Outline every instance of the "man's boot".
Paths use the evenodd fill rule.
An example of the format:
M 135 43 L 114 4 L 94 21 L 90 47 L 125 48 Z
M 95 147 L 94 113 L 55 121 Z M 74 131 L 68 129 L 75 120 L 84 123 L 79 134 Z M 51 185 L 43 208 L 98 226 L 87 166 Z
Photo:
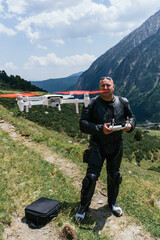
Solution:
M 79 224 L 80 223 L 84 220 L 85 217 L 89 207 L 87 205 L 86 207 L 81 205 L 80 203 L 80 205 L 75 216 L 75 222 Z
M 115 172 L 114 174 L 108 176 L 108 204 L 110 208 L 114 215 L 118 217 L 122 216 L 123 212 L 121 208 L 119 206 L 116 200 L 119 192 L 119 185 L 120 185 L 122 181 L 122 177 L 120 176 L 119 172 Z
M 111 210 L 115 216 L 119 217 L 123 215 L 123 211 L 122 210 L 119 206 L 117 202 L 114 203 L 116 204 L 111 204 L 113 205 L 109 206 Z
M 79 223 L 84 220 L 85 217 L 91 202 L 92 197 L 94 193 L 95 188 L 97 179 L 98 179 L 97 175 L 95 174 L 88 173 L 85 178 L 84 178 L 82 183 L 81 198 L 81 203 L 79 207 L 75 216 L 75 219 L 77 223 Z

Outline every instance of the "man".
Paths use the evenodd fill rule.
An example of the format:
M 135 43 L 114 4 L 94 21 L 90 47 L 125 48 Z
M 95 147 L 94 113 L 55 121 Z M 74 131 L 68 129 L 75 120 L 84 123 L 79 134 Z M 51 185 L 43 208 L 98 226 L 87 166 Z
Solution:
M 90 143 L 89 147 L 84 153 L 84 162 L 88 162 L 88 166 L 86 175 L 82 182 L 81 199 L 81 203 L 75 216 L 76 221 L 79 222 L 83 220 L 90 205 L 92 197 L 94 193 L 96 182 L 98 180 L 105 158 L 106 160 L 107 182 L 108 200 L 108 204 L 113 214 L 119 217 L 123 214 L 122 210 L 119 206 L 117 202 L 117 198 L 119 190 L 119 185 L 122 181 L 122 178 L 119 172 L 119 170 L 122 158 L 122 138 L 121 136 L 123 131 L 127 132 L 131 132 L 135 127 L 135 118 L 131 110 L 127 99 L 113 95 L 114 90 L 115 86 L 113 80 L 109 77 L 101 77 L 99 86 L 101 91 L 101 95 L 93 99 L 90 103 L 88 107 L 83 107 L 82 113 L 80 121 L 80 130 L 84 133 L 91 134 Z M 129 122 L 121 130 L 115 131 L 111 126 L 121 125 L 126 122 Z

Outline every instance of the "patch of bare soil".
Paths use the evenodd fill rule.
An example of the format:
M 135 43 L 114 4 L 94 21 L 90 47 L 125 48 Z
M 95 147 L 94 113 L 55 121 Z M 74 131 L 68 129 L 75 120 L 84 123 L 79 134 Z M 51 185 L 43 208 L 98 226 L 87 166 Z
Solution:
M 112 239 L 117 240 L 153 240 L 149 233 L 144 232 L 141 226 L 137 226 L 130 217 L 125 214 L 120 218 L 115 217 L 107 207 L 107 198 L 106 193 L 103 192 L 103 185 L 100 180 L 98 180 L 95 193 L 93 197 L 89 212 L 88 211 L 87 217 L 94 220 L 95 225 L 93 230 L 99 234 L 104 233 Z M 48 147 L 42 144 L 36 143 L 32 141 L 32 143 L 28 137 L 23 136 L 16 132 L 14 126 L 4 121 L 0 122 L 0 126 L 4 131 L 8 132 L 11 137 L 16 141 L 20 141 L 29 148 L 30 148 L 37 152 L 47 161 L 54 164 L 58 168 L 66 175 L 71 178 L 73 183 L 77 188 L 80 192 L 81 187 L 81 183 L 84 176 L 82 176 L 80 171 L 75 163 L 72 162 L 67 159 L 60 158 L 57 154 L 53 153 Z M 22 220 L 24 216 L 13 216 L 13 220 L 10 226 L 6 226 L 4 234 L 4 239 L 15 240 L 30 240 L 34 239 L 49 240 L 55 239 L 54 240 L 60 239 L 59 233 L 55 226 L 54 221 L 51 222 L 41 229 L 30 229 L 26 223 Z
M 23 216 L 13 216 L 13 220 L 11 224 L 11 225 L 6 227 L 4 232 L 4 236 L 3 236 L 5 240 L 60 240 L 59 234 L 57 230 L 53 224 L 53 222 L 48 223 L 47 225 L 42 228 L 38 229 L 32 229 L 28 227 L 28 223 L 27 225 L 24 219 L 23 221 Z

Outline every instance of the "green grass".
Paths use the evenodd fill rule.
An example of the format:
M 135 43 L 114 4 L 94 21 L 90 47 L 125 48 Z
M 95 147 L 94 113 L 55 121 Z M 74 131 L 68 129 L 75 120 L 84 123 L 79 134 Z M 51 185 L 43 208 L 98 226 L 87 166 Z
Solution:
M 75 225 L 73 219 L 76 210 L 78 206 L 77 203 L 79 199 L 79 193 L 76 189 L 72 184 L 71 180 L 64 176 L 63 173 L 56 169 L 53 164 L 51 164 L 43 160 L 39 155 L 22 145 L 17 144 L 4 132 L 0 131 L 0 141 L 4 143 L 0 147 L 1 156 L 0 154 L 1 167 L 0 182 L 1 182 L 0 197 L 0 239 L 2 239 L 3 232 L 5 225 L 11 224 L 12 220 L 12 215 L 13 213 L 18 215 L 24 213 L 24 208 L 30 203 L 38 198 L 43 196 L 59 200 L 61 203 L 62 209 L 59 215 L 55 220 L 58 227 L 62 227 L 65 222 L 69 222 L 71 225 Z M 91 227 L 90 225 L 90 230 L 85 231 L 77 228 L 77 233 L 80 239 L 107 239 L 107 236 L 97 238 L 97 234 L 93 232 L 93 223 Z
M 160 131 L 158 130 L 149 130 L 149 135 L 154 136 L 158 136 L 156 137 L 160 138 Z
M 136 220 L 138 224 L 139 221 L 149 233 L 155 237 L 160 237 L 160 214 L 159 216 L 160 211 L 155 203 L 160 200 L 160 187 L 159 189 L 160 181 L 160 175 L 158 172 L 154 172 L 137 166 L 136 161 L 135 163 L 131 163 L 123 159 L 121 167 L 121 172 L 123 179 L 122 183 L 120 186 L 120 192 L 118 197 L 118 201 L 124 210 L 129 216 L 133 216 Z M 106 175 L 105 168 L 103 168 L 101 176 L 101 180 L 106 184 Z
M 3 223 L 7 223 L 10 221 L 11 215 L 14 211 L 22 210 L 23 207 L 41 196 L 51 197 L 57 199 L 61 201 L 63 207 L 63 202 L 67 202 L 70 195 L 70 201 L 69 201 L 71 205 L 78 200 L 78 197 L 75 189 L 72 185 L 70 180 L 63 176 L 63 174 L 59 170 L 55 169 L 54 165 L 47 162 L 43 160 L 40 156 L 23 145 L 19 145 L 14 142 L 5 132 L 1 132 L 0 136 L 0 140 L 3 144 L 1 144 L 0 149 L 1 170 L 0 179 L 1 185 L 0 200 L 1 198 L 0 213 L 1 214 L 0 221 Z
M 123 167 L 127 167 L 126 166 L 125 162 L 122 166 L 123 179 L 123 183 L 121 187 L 121 193 L 119 197 L 119 200 L 125 212 L 132 216 L 135 216 L 137 220 L 138 220 L 145 226 L 146 230 L 150 232 L 153 236 L 159 237 L 160 231 L 160 219 L 159 214 L 160 210 L 158 208 L 156 204 L 156 201 L 160 200 L 159 195 L 160 197 L 159 183 L 160 185 L 159 178 L 159 173 L 149 171 L 141 169 L 135 168 L 131 164 L 130 167 L 131 173 L 127 173 L 123 171 Z
M 148 168 L 148 170 L 155 171 L 155 172 L 159 172 L 160 174 L 160 166 L 156 167 L 152 167 Z
M 13 141 L 8 134 L 4 132 L 0 128 L 0 140 L 2 144 L 0 146 L 0 160 L 1 164 L 0 168 L 0 180 L 1 184 L 0 193 L 0 240 L 2 237 L 5 225 L 10 225 L 12 221 L 12 215 L 16 213 L 17 215 L 24 214 L 24 209 L 28 204 L 42 196 L 48 197 L 59 200 L 62 206 L 62 209 L 59 215 L 54 221 L 60 229 L 65 222 L 75 226 L 79 239 L 89 239 L 93 240 L 100 239 L 107 239 L 107 236 L 103 237 L 103 235 L 99 237 L 94 231 L 93 233 L 94 222 L 91 224 L 86 224 L 87 231 L 76 226 L 73 219 L 78 206 L 78 202 L 80 197 L 80 193 L 72 183 L 71 179 L 67 177 L 52 164 L 44 161 L 40 155 L 18 142 Z M 16 119 L 8 112 L 0 107 L 1 115 L 6 120 L 10 120 L 16 127 L 19 131 L 30 135 L 31 139 L 39 143 L 41 142 L 45 142 L 49 145 L 55 144 L 54 149 L 59 152 L 65 146 L 64 142 L 68 140 L 64 137 L 63 141 L 58 134 L 42 128 L 42 127 L 37 126 L 37 131 L 35 131 L 37 125 L 26 120 L 20 119 Z M 66 147 L 63 155 L 76 155 L 72 149 L 72 154 L 67 149 L 71 149 Z M 61 147 L 58 146 L 61 142 Z M 70 147 L 71 144 L 67 143 Z

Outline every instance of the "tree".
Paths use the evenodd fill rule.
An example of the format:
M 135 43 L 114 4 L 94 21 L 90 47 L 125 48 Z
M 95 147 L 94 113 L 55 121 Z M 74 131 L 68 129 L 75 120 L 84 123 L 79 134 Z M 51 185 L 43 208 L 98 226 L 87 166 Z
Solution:
M 138 129 L 137 129 L 134 135 L 134 139 L 137 141 L 141 141 L 142 139 L 142 132 Z

